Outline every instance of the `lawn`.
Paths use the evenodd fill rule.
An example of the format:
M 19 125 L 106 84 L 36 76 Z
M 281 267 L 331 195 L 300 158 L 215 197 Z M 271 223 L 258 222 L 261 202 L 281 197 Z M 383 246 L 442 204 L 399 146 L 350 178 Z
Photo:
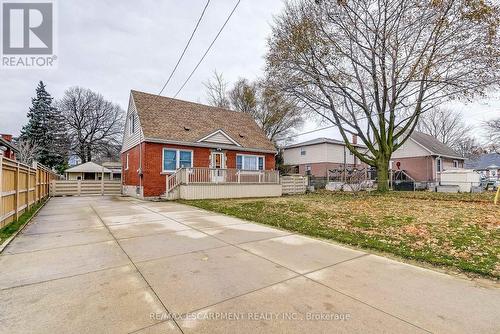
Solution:
M 209 210 L 214 211 L 312 236 L 325 238 L 367 249 L 390 253 L 401 257 L 420 261 L 469 273 L 475 273 L 496 279 L 500 279 L 500 205 L 495 206 L 492 202 L 494 195 L 490 193 L 476 194 L 452 194 L 421 192 L 392 192 L 387 194 L 371 193 L 335 193 L 321 191 L 304 195 L 265 199 L 207 200 L 183 201 L 185 203 Z

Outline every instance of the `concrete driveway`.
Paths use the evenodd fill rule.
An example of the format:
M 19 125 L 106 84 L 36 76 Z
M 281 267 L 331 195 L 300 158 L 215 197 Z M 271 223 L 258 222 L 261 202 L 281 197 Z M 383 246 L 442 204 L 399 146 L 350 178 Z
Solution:
M 322 333 L 500 333 L 500 289 L 493 284 L 481 286 L 476 283 L 321 241 L 174 203 L 146 202 L 128 198 L 94 197 L 52 198 L 38 215 L 0 256 L 0 333 Z

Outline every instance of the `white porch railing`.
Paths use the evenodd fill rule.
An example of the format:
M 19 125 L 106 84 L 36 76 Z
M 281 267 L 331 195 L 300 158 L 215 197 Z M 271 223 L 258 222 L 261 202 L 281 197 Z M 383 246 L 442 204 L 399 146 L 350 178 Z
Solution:
M 254 171 L 234 169 L 219 169 L 211 168 L 195 167 L 193 168 L 182 168 L 167 177 L 167 185 L 166 183 L 167 194 L 173 190 L 181 184 L 226 184 L 230 183 L 235 184 L 279 184 L 279 171 L 271 170 L 264 170 Z

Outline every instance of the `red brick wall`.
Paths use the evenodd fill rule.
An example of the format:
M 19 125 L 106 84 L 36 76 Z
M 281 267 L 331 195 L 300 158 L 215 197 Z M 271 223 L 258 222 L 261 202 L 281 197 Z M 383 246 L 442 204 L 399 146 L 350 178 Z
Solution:
M 425 157 L 421 157 L 401 158 L 393 159 L 393 169 L 398 171 L 397 162 L 401 163 L 400 164 L 399 170 L 404 170 L 413 178 L 417 181 L 434 181 L 434 165 L 435 161 L 430 155 Z
M 140 159 L 140 154 L 141 150 L 140 145 L 142 146 L 142 150 L 144 150 L 145 143 L 142 143 L 121 154 L 122 170 L 122 184 L 125 185 L 137 186 L 140 185 L 138 172 Z M 126 159 L 127 153 L 129 156 L 129 167 L 126 171 Z
M 166 184 L 166 176 L 162 171 L 162 156 L 163 148 L 185 149 L 193 151 L 193 167 L 209 167 L 210 163 L 210 156 L 213 149 L 207 148 L 154 143 L 142 143 L 142 149 L 143 161 L 142 165 L 143 171 L 143 176 L 142 181 L 144 197 L 156 197 L 161 195 L 165 192 Z M 125 163 L 125 155 L 129 152 L 129 171 L 124 171 L 123 178 L 123 184 L 128 185 L 139 185 L 139 180 L 137 170 L 139 167 L 139 145 L 122 154 L 122 164 L 124 169 Z M 274 154 L 265 154 L 240 151 L 224 150 L 227 158 L 226 163 L 228 168 L 236 168 L 236 154 L 252 154 L 265 156 L 265 170 L 271 170 L 275 168 L 275 158 Z
M 227 166 L 225 167 L 230 168 L 236 168 L 236 155 L 239 154 L 245 154 L 254 155 L 265 156 L 265 164 L 264 166 L 266 170 L 274 170 L 275 168 L 275 156 L 276 155 L 267 153 L 268 154 L 262 153 L 249 152 L 241 151 L 225 151 L 226 156 L 227 158 L 226 162 Z
M 436 173 L 436 158 L 432 156 L 428 156 L 424 157 L 420 157 L 404 158 L 393 159 L 393 169 L 397 171 L 397 162 L 400 162 L 400 165 L 399 169 L 407 171 L 409 175 L 417 181 L 429 181 L 434 182 L 439 181 L 440 177 Z M 453 169 L 453 161 L 458 159 L 445 158 L 441 158 L 443 171 L 446 170 Z M 458 160 L 458 168 L 464 168 L 463 160 Z
M 166 175 L 162 173 L 162 156 L 163 148 L 170 148 L 192 150 L 193 152 L 193 167 L 209 167 L 210 149 L 206 148 L 173 145 L 169 145 L 154 143 L 146 143 L 146 147 L 144 153 L 143 169 L 144 197 L 152 197 L 159 196 L 165 193 L 166 185 Z

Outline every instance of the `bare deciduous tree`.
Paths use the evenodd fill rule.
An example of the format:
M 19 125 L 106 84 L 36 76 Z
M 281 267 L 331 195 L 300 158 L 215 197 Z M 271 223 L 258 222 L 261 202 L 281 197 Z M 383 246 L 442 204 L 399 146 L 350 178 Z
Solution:
M 488 134 L 490 138 L 490 144 L 491 150 L 500 153 L 500 118 L 497 118 L 486 122 L 486 128 L 488 132 Z
M 456 150 L 459 150 L 464 139 L 469 137 L 472 129 L 472 127 L 464 123 L 462 114 L 448 109 L 440 108 L 435 108 L 422 115 L 417 125 L 417 129 L 438 139 L 438 140 Z
M 270 85 L 269 81 L 263 80 L 252 84 L 245 79 L 241 79 L 236 82 L 233 88 L 229 93 L 232 106 L 235 110 L 250 113 L 257 123 L 263 130 L 268 138 L 272 141 L 276 141 L 292 132 L 296 128 L 301 126 L 303 122 L 301 111 L 296 104 L 279 91 Z
M 234 85 L 232 89 L 228 93 L 232 108 L 237 111 L 251 113 L 255 111 L 257 107 L 257 86 L 255 83 L 251 83 L 246 79 L 239 79 Z
M 465 137 L 458 140 L 454 148 L 461 156 L 466 158 L 469 159 L 474 159 L 478 157 L 485 152 L 484 150 L 475 138 L 469 137 Z
M 85 88 L 77 87 L 72 87 L 66 91 L 62 99 L 56 104 L 63 113 L 67 123 L 71 140 L 71 150 L 84 162 L 90 161 L 96 156 L 107 155 L 112 151 L 116 151 L 115 147 L 120 146 L 123 129 L 123 120 L 124 112 L 118 105 L 104 99 L 102 95 Z
M 209 104 L 213 106 L 224 108 L 230 108 L 230 102 L 227 95 L 227 83 L 224 79 L 222 73 L 219 73 L 215 70 L 211 79 L 204 83 L 207 91 Z
M 22 138 L 17 141 L 16 146 L 18 150 L 16 157 L 20 162 L 28 165 L 32 165 L 39 153 L 41 149 L 40 145 L 33 141 L 26 138 Z
M 294 131 L 294 129 L 299 128 L 303 123 L 303 116 L 300 108 L 289 98 L 271 86 L 267 86 L 265 82 L 260 83 L 259 96 L 259 105 L 253 115 L 254 118 L 264 131 L 269 139 L 274 142 L 282 139 Z
M 276 19 L 269 45 L 267 73 L 282 91 L 299 100 L 302 106 L 317 113 L 326 120 L 337 126 L 349 150 L 364 163 L 377 168 L 379 191 L 388 190 L 388 166 L 392 153 L 406 142 L 424 112 L 449 99 L 483 93 L 486 87 L 498 84 L 500 75 L 500 40 L 498 35 L 499 9 L 488 0 L 445 0 L 441 1 L 401 0 L 300 0 L 287 3 L 283 14 Z M 349 134 L 356 134 L 368 150 L 359 150 L 349 142 Z

